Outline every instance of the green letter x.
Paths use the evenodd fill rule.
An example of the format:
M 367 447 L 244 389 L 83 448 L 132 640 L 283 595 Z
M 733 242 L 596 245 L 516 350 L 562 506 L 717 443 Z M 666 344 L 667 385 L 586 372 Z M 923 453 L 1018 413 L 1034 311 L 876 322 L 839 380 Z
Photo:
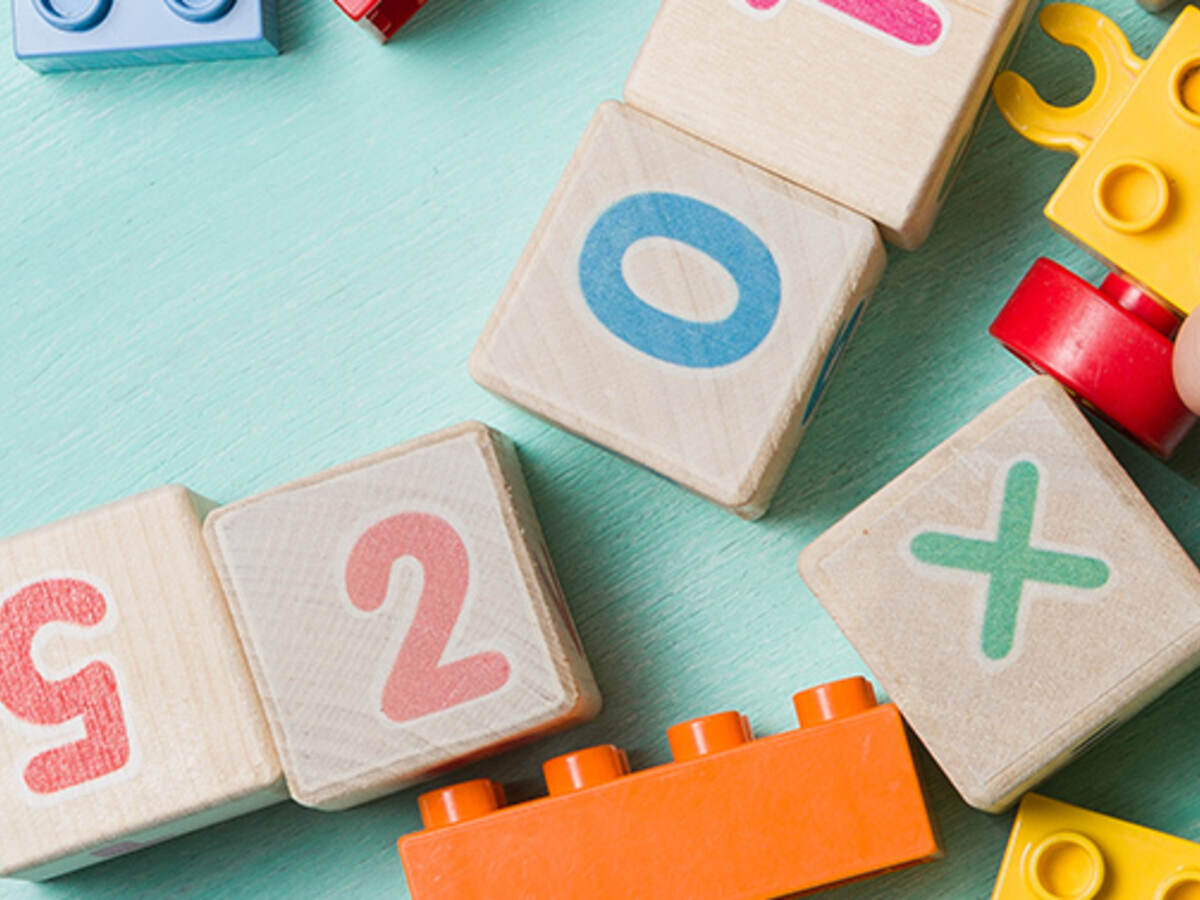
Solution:
M 1001 660 L 1011 651 L 1014 640 L 1020 601 L 1025 581 L 1035 581 L 1084 589 L 1096 589 L 1107 583 L 1110 574 L 1107 564 L 1096 558 L 1038 549 L 1031 546 L 1031 536 L 1039 482 L 1039 471 L 1032 462 L 1021 461 L 1012 465 L 1007 475 L 997 539 L 989 541 L 936 532 L 919 533 L 911 542 L 911 551 L 918 560 L 932 565 L 988 574 L 989 582 L 982 637 L 982 650 L 989 659 Z

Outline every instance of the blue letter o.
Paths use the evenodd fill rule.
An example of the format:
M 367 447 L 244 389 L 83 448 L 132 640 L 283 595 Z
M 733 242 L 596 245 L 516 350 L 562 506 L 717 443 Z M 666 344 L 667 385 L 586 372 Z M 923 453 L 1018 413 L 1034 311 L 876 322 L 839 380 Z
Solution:
M 582 292 L 590 309 L 613 334 L 635 348 L 659 360 L 694 368 L 711 368 L 731 364 L 751 353 L 766 338 L 777 316 L 781 295 L 781 278 L 774 258 L 762 240 L 740 221 L 711 205 L 684 195 L 654 192 L 631 195 L 613 205 L 599 217 L 585 240 L 578 267 Z M 661 237 L 687 244 L 718 262 L 732 277 L 738 289 L 738 303 L 731 314 L 718 322 L 693 322 L 661 311 L 642 300 L 629 288 L 622 271 L 623 256 L 635 242 L 650 237 Z

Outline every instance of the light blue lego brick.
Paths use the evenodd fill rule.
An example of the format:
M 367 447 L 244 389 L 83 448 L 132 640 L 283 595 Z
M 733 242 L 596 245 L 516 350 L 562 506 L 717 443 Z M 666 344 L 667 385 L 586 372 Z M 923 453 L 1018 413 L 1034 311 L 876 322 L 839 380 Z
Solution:
M 17 57 L 39 72 L 49 71 L 277 55 L 279 51 L 275 0 L 12 0 L 14 50 Z

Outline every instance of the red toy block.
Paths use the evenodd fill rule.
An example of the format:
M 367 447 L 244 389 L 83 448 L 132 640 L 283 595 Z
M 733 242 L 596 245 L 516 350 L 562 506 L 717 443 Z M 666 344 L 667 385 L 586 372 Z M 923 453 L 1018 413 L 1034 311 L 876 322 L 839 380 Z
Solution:
M 755 741 L 745 716 L 729 711 L 678 724 L 667 732 L 675 762 L 631 774 L 625 752 L 609 744 L 550 759 L 543 768 L 549 795 L 504 809 L 504 790 L 486 778 L 423 794 L 419 803 L 426 830 L 400 838 L 399 847 L 413 900 L 485 897 L 495 900 L 571 897 L 578 900 L 624 897 L 737 900 L 784 897 L 935 859 L 941 851 L 927 811 L 901 717 L 893 704 L 877 705 L 871 685 L 858 676 L 817 687 L 794 696 L 800 729 Z
M 353 20 L 357 22 L 374 35 L 382 42 L 386 42 L 418 12 L 425 4 L 426 0 L 336 0 L 339 7 Z
M 1162 457 L 1171 455 L 1196 420 L 1194 415 L 1185 407 L 1175 387 L 1171 367 L 1174 336 L 1180 325 L 1179 317 L 1133 283 L 1111 273 L 1098 289 L 1049 259 L 1037 259 L 989 330 L 1004 346 L 1037 371 L 1051 375 L 1085 405 Z

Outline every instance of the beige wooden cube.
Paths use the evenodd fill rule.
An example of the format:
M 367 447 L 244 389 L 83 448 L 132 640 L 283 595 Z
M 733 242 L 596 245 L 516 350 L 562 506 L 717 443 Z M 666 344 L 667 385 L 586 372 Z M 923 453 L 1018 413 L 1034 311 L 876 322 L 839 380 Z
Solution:
M 1200 573 L 1065 392 L 1047 376 L 1025 382 L 806 547 L 800 559 L 800 572 L 967 802 L 983 810 L 999 811 L 1127 718 L 1200 663 Z
M 558 425 L 634 460 L 748 519 L 763 514 L 886 260 L 882 244 L 872 223 L 625 106 L 611 102 L 599 107 L 471 357 L 471 374 L 481 385 Z
M 292 796 L 303 805 L 338 810 L 377 797 L 476 758 L 590 718 L 599 711 L 600 698 L 552 566 L 512 443 L 478 423 L 465 423 L 221 508 L 210 516 L 204 528 L 265 706 Z
M 284 799 L 280 767 L 233 625 L 201 536 L 202 501 L 179 486 L 161 488 L 0 542 L 0 873 L 30 879 L 49 878 Z
M 984 0 L 974 3 L 944 0 L 865 0 L 853 3 L 813 0 L 665 0 L 625 86 L 625 101 L 751 162 L 859 212 L 879 223 L 887 240 L 912 250 L 926 239 L 985 102 L 990 81 L 1036 5 L 1027 0 Z

